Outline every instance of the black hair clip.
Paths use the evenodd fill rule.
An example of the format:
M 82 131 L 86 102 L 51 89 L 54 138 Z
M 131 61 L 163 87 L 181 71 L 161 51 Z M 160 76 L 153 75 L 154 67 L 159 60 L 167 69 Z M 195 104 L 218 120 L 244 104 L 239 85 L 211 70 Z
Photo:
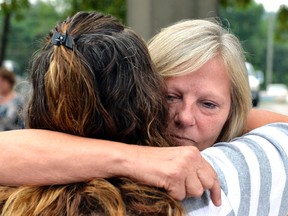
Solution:
M 73 49 L 73 46 L 74 40 L 71 36 L 67 35 L 67 31 L 65 34 L 61 34 L 57 31 L 56 30 L 53 34 L 52 39 L 52 43 L 57 46 L 63 45 L 68 48 Z

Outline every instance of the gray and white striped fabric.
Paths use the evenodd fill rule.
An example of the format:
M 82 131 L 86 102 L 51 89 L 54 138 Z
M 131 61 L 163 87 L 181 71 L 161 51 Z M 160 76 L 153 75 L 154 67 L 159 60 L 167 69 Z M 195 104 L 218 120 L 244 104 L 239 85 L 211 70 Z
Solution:
M 221 207 L 215 207 L 209 197 L 209 191 L 205 192 L 201 198 L 187 198 L 183 203 L 188 215 L 203 215 L 207 216 L 211 215 L 244 216 L 286 216 L 288 212 L 288 124 L 282 123 L 274 123 L 256 129 L 241 137 L 237 138 L 230 142 L 218 143 L 202 152 L 203 156 L 210 162 L 218 174 L 222 191 L 222 203 Z

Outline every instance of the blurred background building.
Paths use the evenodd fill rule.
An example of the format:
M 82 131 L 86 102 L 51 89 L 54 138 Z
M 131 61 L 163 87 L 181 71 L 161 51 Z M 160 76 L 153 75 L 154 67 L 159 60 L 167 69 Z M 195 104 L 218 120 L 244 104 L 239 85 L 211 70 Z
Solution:
M 141 34 L 144 39 L 148 39 L 152 37 L 157 31 L 166 26 L 174 22 L 178 21 L 182 19 L 199 18 L 213 17 L 218 16 L 218 1 L 212 0 L 172 0 L 127 0 L 127 24 L 130 26 L 140 34 Z

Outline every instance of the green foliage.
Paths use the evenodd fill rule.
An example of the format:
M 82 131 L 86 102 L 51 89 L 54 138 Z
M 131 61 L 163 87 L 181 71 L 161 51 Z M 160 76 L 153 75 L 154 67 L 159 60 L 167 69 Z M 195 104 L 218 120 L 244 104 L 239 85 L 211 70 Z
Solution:
M 265 26 L 262 25 L 262 16 L 264 12 L 263 6 L 255 4 L 256 3 L 252 3 L 246 6 L 245 10 L 240 7 L 220 8 L 220 15 L 222 19 L 228 19 L 228 25 L 226 21 L 227 28 L 229 27 L 232 32 L 239 38 L 241 42 L 243 47 L 247 54 L 246 57 L 248 61 L 254 64 L 263 66 L 261 63 L 264 57 L 263 54 L 265 55 L 264 51 L 267 39 Z
M 247 61 L 251 62 L 257 70 L 266 71 L 267 40 L 268 38 L 268 22 L 271 15 L 265 12 L 263 6 L 251 1 L 244 9 L 234 2 L 227 0 L 230 5 L 224 7 L 220 7 L 220 18 L 229 20 L 229 26 L 231 30 L 240 40 L 246 53 Z M 288 11 L 287 7 L 282 6 L 277 14 L 277 16 L 274 34 L 275 35 L 274 39 L 273 76 L 272 78 L 273 82 L 279 82 L 288 84 L 288 60 L 284 57 L 288 56 Z
M 19 19 L 23 18 L 23 14 L 27 8 L 29 8 L 30 5 L 29 0 L 3 0 L 3 1 L 0 5 L 0 11 L 3 16 L 8 15 L 6 14 L 12 13 Z
M 288 25 L 288 7 L 284 5 L 282 5 L 279 10 L 278 15 L 278 19 L 280 23 L 278 24 L 280 24 L 280 28 L 283 30 L 286 29 L 287 31 Z
M 283 5 L 284 6 L 281 6 L 277 14 L 276 32 L 275 37 L 277 41 L 284 43 L 288 41 L 288 7 Z
M 125 21 L 126 9 L 126 0 L 60 0 L 58 1 L 48 1 L 42 2 L 40 1 L 30 7 L 25 9 L 25 13 L 23 13 L 23 19 L 19 20 L 15 14 L 12 16 L 10 32 L 8 39 L 8 44 L 6 56 L 6 59 L 14 60 L 20 65 L 20 74 L 24 74 L 27 69 L 32 54 L 38 49 L 43 37 L 48 33 L 48 30 L 52 28 L 58 21 L 62 20 L 68 16 L 73 14 L 77 11 L 83 10 L 88 11 L 95 10 L 114 15 L 123 21 Z M 21 0 L 24 2 L 29 0 Z
M 287 59 L 288 53 L 288 44 L 285 45 L 281 43 L 276 43 L 274 47 L 274 53 L 275 53 L 274 57 L 273 76 L 273 82 L 278 83 L 283 83 L 288 84 L 288 72 L 287 74 L 288 68 L 288 63 Z
M 254 0 L 235 0 L 237 1 L 233 0 L 220 0 L 220 4 L 223 8 L 232 7 L 239 7 L 244 9 Z
M 78 11 L 89 11 L 94 10 L 99 11 L 103 13 L 111 14 L 115 16 L 121 20 L 122 22 L 126 22 L 126 0 L 62 0 L 65 8 L 67 9 L 66 11 L 67 15 L 71 15 Z M 57 1 L 57 5 L 59 2 L 61 1 Z
M 6 56 L 7 43 L 9 34 L 11 21 L 11 17 L 14 16 L 18 19 L 22 18 L 25 11 L 29 6 L 29 1 L 27 0 L 3 0 L 0 4 L 0 14 L 2 19 L 1 20 L 2 22 L 0 30 L 1 37 L 0 48 L 0 65 L 2 65 L 2 63 Z
M 54 6 L 47 3 L 39 2 L 36 4 L 31 6 L 26 12 L 24 19 L 18 21 L 14 16 L 12 19 L 10 33 L 8 39 L 8 44 L 6 58 L 7 59 L 13 60 L 19 64 L 20 69 L 19 73 L 23 74 L 27 71 L 28 64 L 32 55 L 39 47 L 43 37 L 48 33 L 49 29 L 53 28 L 57 22 L 63 19 L 63 16 L 59 14 L 55 11 Z

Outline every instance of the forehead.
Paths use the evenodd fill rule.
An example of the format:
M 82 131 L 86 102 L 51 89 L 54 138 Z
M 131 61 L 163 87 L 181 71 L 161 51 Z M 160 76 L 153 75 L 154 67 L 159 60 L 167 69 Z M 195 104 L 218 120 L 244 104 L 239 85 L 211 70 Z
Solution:
M 231 83 L 229 74 L 227 69 L 222 59 L 220 58 L 213 58 L 197 70 L 186 74 L 181 76 L 170 77 L 165 79 L 166 86 L 168 91 L 173 90 L 180 91 L 183 93 L 188 92 L 205 94 L 210 95 L 218 95 L 221 97 L 225 97 L 230 95 Z
M 177 74 L 180 74 L 180 75 L 174 76 L 170 76 L 165 78 L 166 83 L 177 81 L 190 82 L 194 82 L 195 80 L 200 81 L 200 80 L 205 81 L 209 81 L 212 83 L 220 80 L 223 79 L 229 82 L 231 82 L 230 77 L 230 75 L 226 66 L 226 65 L 221 57 L 214 57 L 208 61 L 199 68 L 198 69 L 187 72 L 181 74 L 181 69 L 180 67 L 178 72 L 177 70 Z M 184 70 L 187 71 L 187 69 Z

